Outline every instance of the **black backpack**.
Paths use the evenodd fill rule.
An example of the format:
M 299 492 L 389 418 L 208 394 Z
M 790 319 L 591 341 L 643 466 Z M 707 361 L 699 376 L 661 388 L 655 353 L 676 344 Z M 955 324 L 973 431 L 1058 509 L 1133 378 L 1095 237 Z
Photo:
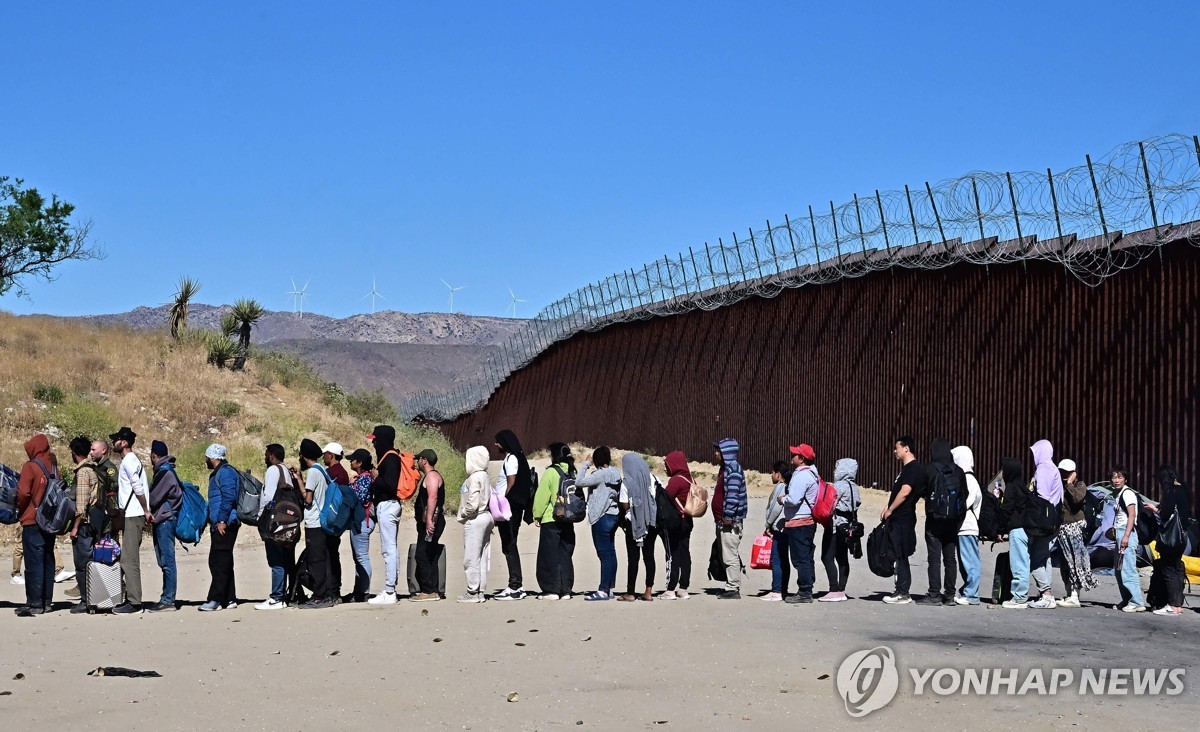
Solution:
M 1025 498 L 1025 508 L 1021 515 L 1020 526 L 1026 530 L 1030 536 L 1048 537 L 1056 535 L 1061 526 L 1062 516 L 1061 505 L 1053 504 L 1039 495 L 1036 491 L 1036 479 L 1030 481 Z
M 977 517 L 980 541 L 987 541 L 996 542 L 1000 540 L 1000 535 L 1004 532 L 1002 524 L 1002 510 L 1000 498 L 994 495 L 989 487 L 982 492 L 982 497 Z
M 552 469 L 559 473 L 559 485 L 553 509 L 553 517 L 556 522 L 577 523 L 586 518 L 586 502 L 581 491 L 575 484 L 575 474 L 566 472 L 556 466 L 551 466 Z
M 926 497 L 926 518 L 943 521 L 961 521 L 966 515 L 965 487 L 959 479 L 954 466 L 948 466 L 938 461 L 929 465 L 930 487 Z
M 868 537 L 867 544 L 867 557 L 869 567 L 873 574 L 885 578 L 894 576 L 895 570 L 895 563 L 897 558 L 888 526 L 886 522 L 878 524 Z
M 657 479 L 652 477 L 655 490 L 657 528 L 664 532 L 676 532 L 682 527 L 682 519 L 674 502 Z

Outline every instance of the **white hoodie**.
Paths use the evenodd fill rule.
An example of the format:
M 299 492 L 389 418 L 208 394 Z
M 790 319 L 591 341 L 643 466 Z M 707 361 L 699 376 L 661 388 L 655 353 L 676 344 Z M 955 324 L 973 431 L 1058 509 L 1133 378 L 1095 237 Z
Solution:
M 958 533 L 961 536 L 978 536 L 979 532 L 978 523 L 979 513 L 981 508 L 982 494 L 980 486 L 972 471 L 974 467 L 974 458 L 971 449 L 966 446 L 959 446 L 952 449 L 951 454 L 956 465 L 963 470 L 966 475 L 967 489 L 966 503 L 967 511 L 965 517 Z
M 468 476 L 462 487 L 461 492 L 460 504 L 457 516 L 460 523 L 464 523 L 487 511 L 490 497 L 490 488 L 487 471 L 489 460 L 489 454 L 487 448 L 482 446 L 475 446 L 468 449 L 465 456 L 465 463 Z

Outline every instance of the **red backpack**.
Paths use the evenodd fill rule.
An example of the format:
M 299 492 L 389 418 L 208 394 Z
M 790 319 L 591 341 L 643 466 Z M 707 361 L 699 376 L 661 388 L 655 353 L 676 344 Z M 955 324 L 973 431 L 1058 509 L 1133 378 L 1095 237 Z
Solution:
M 825 525 L 829 525 L 833 517 L 838 496 L 835 486 L 827 482 L 818 475 L 818 488 L 816 501 L 811 506 L 812 515 L 815 522 Z

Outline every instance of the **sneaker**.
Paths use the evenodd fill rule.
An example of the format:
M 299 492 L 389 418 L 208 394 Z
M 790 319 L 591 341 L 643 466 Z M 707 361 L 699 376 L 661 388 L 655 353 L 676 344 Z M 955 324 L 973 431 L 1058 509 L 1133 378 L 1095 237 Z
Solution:
M 913 598 L 909 595 L 894 594 L 883 598 L 884 603 L 892 605 L 900 605 L 913 604 L 914 602 Z
M 606 601 L 611 599 L 611 595 L 609 593 L 600 591 L 593 591 L 584 595 L 584 601 Z
M 763 601 L 770 602 L 778 602 L 783 599 L 781 593 L 771 592 L 759 599 Z
M 1057 601 L 1057 606 L 1064 608 L 1081 608 L 1081 603 L 1077 595 L 1073 594 L 1063 599 Z
M 676 598 L 680 600 L 687 600 L 690 596 L 687 589 L 683 589 L 675 590 Z
M 480 603 L 485 602 L 486 599 L 482 592 L 476 592 L 474 593 L 468 592 L 459 596 L 455 601 L 459 603 Z
M 173 612 L 177 610 L 175 603 L 169 603 L 159 602 L 147 608 L 148 612 L 152 613 Z
M 88 612 L 88 608 L 86 604 L 82 603 L 79 603 L 72 606 L 70 610 L 70 614 L 84 614 Z
M 718 599 L 729 600 L 737 600 L 741 598 L 740 590 L 728 590 L 719 595 L 718 594 Z
M 441 599 L 440 595 L 437 593 L 419 593 L 408 598 L 410 602 L 422 602 L 437 601 Z
M 16 608 L 15 613 L 16 617 L 31 617 L 43 614 L 44 610 L 41 608 L 33 608 L 26 606 L 23 606 Z
M 327 599 L 320 600 L 312 599 L 297 607 L 302 610 L 307 609 L 319 609 L 332 608 L 334 605 L 333 600 Z
M 14 585 L 24 585 L 25 581 L 22 575 L 11 575 L 10 583 Z
M 978 598 L 970 598 L 958 596 L 953 599 L 956 604 L 965 606 L 978 605 L 980 602 Z
M 113 615 L 136 614 L 142 614 L 142 608 L 131 604 L 127 602 L 116 607 L 112 611 Z
M 1028 602 L 1028 607 L 1032 609 L 1054 609 L 1056 606 L 1056 600 L 1051 596 L 1047 596 L 1043 595 L 1043 596 L 1034 601 Z
M 1002 603 L 1001 607 L 1008 609 L 1026 609 L 1030 605 L 1026 602 L 1018 601 L 1013 598 Z
M 1181 615 L 1181 611 L 1179 612 L 1172 610 L 1168 605 L 1163 607 L 1152 611 L 1152 614 L 1163 616 L 1177 616 Z
M 544 593 L 538 596 L 538 600 L 556 601 L 560 599 L 560 595 L 548 593 Z
M 805 601 L 804 598 L 808 596 L 808 601 L 811 602 L 812 600 L 811 595 L 792 594 L 784 598 L 784 602 L 788 604 L 799 604 Z
M 1123 612 L 1130 613 L 1144 612 L 1146 610 L 1145 606 L 1129 604 L 1122 608 L 1121 609 Z
M 54 576 L 54 583 L 60 583 L 75 578 L 76 573 L 73 569 L 64 569 Z
M 954 597 L 949 595 L 944 595 L 941 599 L 941 606 L 952 607 L 957 604 Z
M 397 597 L 395 592 L 384 592 L 368 600 L 368 604 L 377 605 L 393 605 L 397 603 Z
M 80 589 L 78 585 L 68 588 L 64 593 L 66 597 L 73 598 L 81 598 L 81 593 Z
M 236 601 L 232 601 L 224 606 L 225 609 L 230 610 L 236 609 L 238 607 L 238 603 Z
M 493 595 L 493 599 L 503 601 L 516 601 L 524 599 L 528 594 L 522 589 L 506 588 L 500 592 Z
M 818 601 L 821 602 L 842 602 L 847 601 L 848 598 L 844 592 L 829 592 L 822 596 Z
M 201 605 L 198 609 L 201 612 L 212 612 L 221 610 L 222 608 L 220 604 L 214 601 L 210 601 Z
M 670 590 L 662 592 L 659 596 L 658 594 L 658 599 L 666 601 L 674 601 L 679 599 L 676 595 L 674 591 L 668 591 Z
M 269 599 L 264 602 L 254 606 L 256 610 L 274 610 L 283 609 L 287 606 L 284 602 L 273 599 Z

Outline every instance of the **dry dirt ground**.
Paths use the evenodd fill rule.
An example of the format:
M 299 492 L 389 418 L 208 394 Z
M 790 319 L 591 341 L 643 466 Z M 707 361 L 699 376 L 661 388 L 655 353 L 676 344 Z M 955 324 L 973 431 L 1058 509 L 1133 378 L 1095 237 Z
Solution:
M 761 602 L 754 596 L 770 586 L 770 571 L 748 570 L 741 601 L 720 601 L 705 592 L 718 586 L 704 576 L 714 528 L 709 517 L 698 521 L 692 541 L 694 597 L 685 602 L 566 602 L 402 603 L 392 607 L 344 605 L 331 610 L 259 612 L 247 604 L 216 614 L 195 611 L 207 590 L 207 543 L 180 558 L 179 596 L 186 604 L 174 614 L 73 616 L 63 611 L 28 620 L 0 613 L 0 713 L 12 729 L 83 727 L 129 730 L 195 729 L 328 730 L 352 726 L 419 729 L 794 729 L 801 726 L 958 730 L 968 726 L 1061 728 L 1166 729 L 1191 726 L 1200 708 L 1195 698 L 1200 616 L 1191 611 L 1176 619 L 1116 613 L 1117 592 L 1111 577 L 1083 599 L 1091 606 L 1080 610 L 1010 611 L 988 607 L 886 606 L 879 601 L 891 582 L 871 575 L 864 560 L 853 561 L 848 603 L 799 605 Z M 1056 696 L 916 696 L 906 668 L 1056 668 L 1087 668 L 1185 668 L 1184 694 L 1169 697 L 1060 695 Z M 835 686 L 838 666 L 849 653 L 881 645 L 893 648 L 901 669 L 900 691 L 889 706 L 857 721 L 849 716 Z M 239 593 L 249 604 L 263 599 L 269 587 L 269 571 L 256 537 L 246 536 L 236 556 Z M 575 556 L 577 592 L 594 589 L 600 572 L 587 527 L 580 525 Z M 446 533 L 450 598 L 463 591 L 462 532 L 454 522 Z M 92 678 L 86 672 L 104 664 L 161 672 L 158 679 Z M 524 528 L 521 543 L 527 587 L 535 587 L 536 530 Z M 160 577 L 147 544 L 142 560 L 145 596 L 156 600 Z M 503 588 L 507 572 L 495 538 L 488 586 Z M 20 604 L 23 588 L 0 583 L 0 607 Z M 751 501 L 748 535 L 760 526 L 766 500 L 760 495 Z M 927 587 L 923 547 L 914 558 L 914 592 Z M 883 494 L 871 493 L 862 514 L 869 528 L 876 520 Z M 405 511 L 401 550 L 414 540 L 413 523 Z M 985 550 L 984 595 L 991 586 L 992 553 Z M 382 562 L 374 539 L 375 590 L 381 586 Z M 619 586 L 625 579 L 625 553 L 619 544 Z M 343 568 L 352 568 L 347 541 L 343 542 Z M 818 563 L 817 591 L 827 587 Z M 662 588 L 662 549 L 657 586 Z M 749 535 L 741 552 L 748 561 Z

